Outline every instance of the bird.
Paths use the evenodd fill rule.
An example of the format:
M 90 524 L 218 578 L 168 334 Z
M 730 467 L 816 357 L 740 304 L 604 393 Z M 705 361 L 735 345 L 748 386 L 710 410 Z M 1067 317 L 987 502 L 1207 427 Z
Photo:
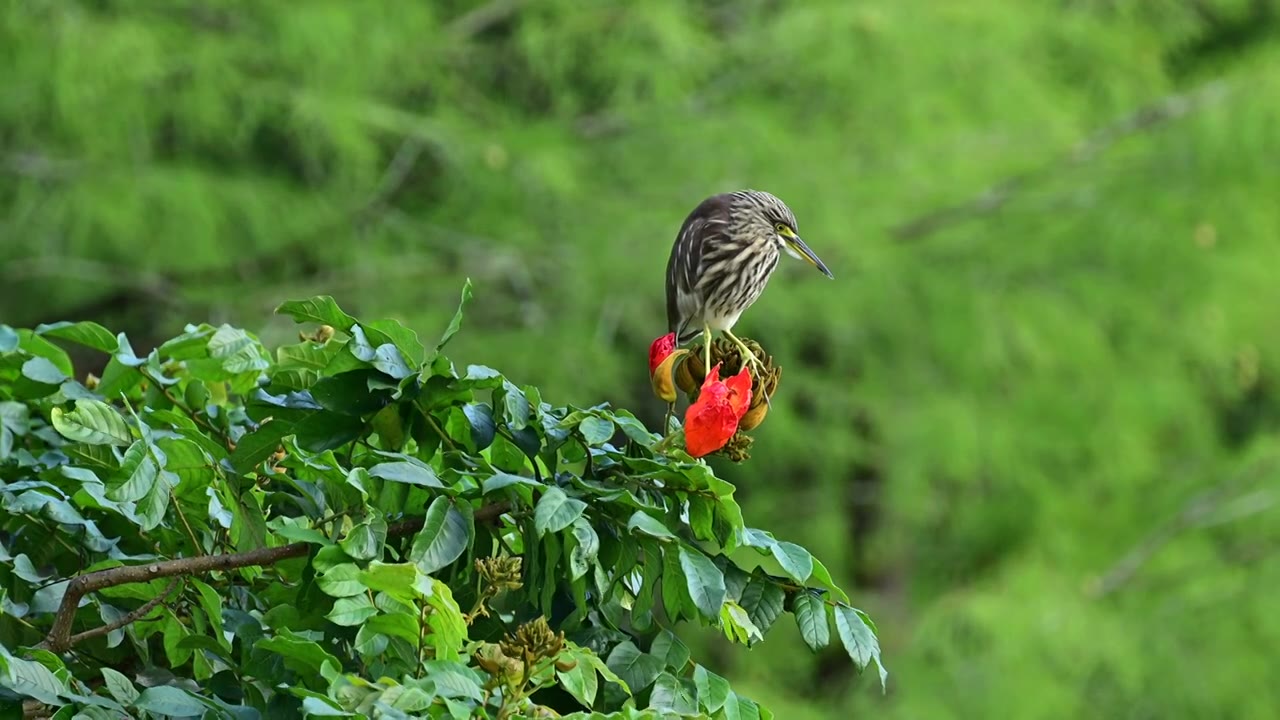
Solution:
M 683 344 L 703 335 L 704 367 L 710 367 L 710 341 L 714 332 L 720 331 L 738 347 L 745 361 L 762 370 L 762 361 L 731 331 L 741 315 L 759 299 L 783 252 L 794 258 L 805 260 L 830 279 L 835 278 L 825 264 L 800 237 L 794 212 L 780 199 L 768 192 L 747 189 L 711 195 L 695 207 L 685 219 L 674 241 L 666 271 L 666 304 L 669 333 L 675 333 L 677 344 Z

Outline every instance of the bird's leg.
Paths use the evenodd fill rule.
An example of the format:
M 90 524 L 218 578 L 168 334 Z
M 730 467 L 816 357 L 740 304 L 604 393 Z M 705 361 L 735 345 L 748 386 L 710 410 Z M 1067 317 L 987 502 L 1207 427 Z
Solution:
M 724 330 L 724 333 L 738 348 L 745 364 L 749 364 L 753 366 L 762 373 L 764 369 L 763 364 L 746 345 L 746 344 L 729 330 Z
M 756 369 L 756 379 L 763 377 L 764 371 L 764 365 L 759 359 L 745 344 L 729 330 L 724 330 L 726 336 L 738 346 L 744 365 L 754 365 Z M 766 394 L 765 401 L 767 406 L 771 407 L 771 400 Z
M 704 374 L 709 374 L 711 369 L 710 362 L 710 349 L 712 334 L 711 329 L 709 325 L 704 325 L 703 341 L 704 347 Z

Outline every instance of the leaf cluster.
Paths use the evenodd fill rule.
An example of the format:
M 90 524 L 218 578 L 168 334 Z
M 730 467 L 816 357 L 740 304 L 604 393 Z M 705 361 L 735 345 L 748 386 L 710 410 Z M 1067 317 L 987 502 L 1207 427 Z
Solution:
M 886 679 L 873 624 L 833 582 L 827 568 L 802 547 L 746 525 L 732 485 L 680 450 L 668 450 L 632 413 L 607 406 L 557 407 L 488 366 L 455 367 L 442 351 L 461 327 L 463 306 L 434 343 L 394 320 L 363 322 L 323 296 L 281 305 L 277 311 L 309 326 L 298 342 L 269 351 L 252 333 L 228 326 L 196 325 L 140 356 L 123 336 L 88 321 L 0 331 L 0 597 L 0 687 L 9 698 L 47 706 L 55 717 L 514 717 L 518 716 L 767 718 L 773 715 L 694 658 L 676 631 L 687 621 L 718 629 L 732 642 L 753 647 L 788 613 L 815 652 L 831 642 L 831 626 L 860 670 L 874 662 Z M 102 376 L 78 378 L 61 343 L 73 343 L 110 355 Z

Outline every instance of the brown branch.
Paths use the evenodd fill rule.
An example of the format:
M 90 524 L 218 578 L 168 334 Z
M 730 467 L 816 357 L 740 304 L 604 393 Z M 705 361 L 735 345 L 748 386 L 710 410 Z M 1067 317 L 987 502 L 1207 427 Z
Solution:
M 1223 81 L 1213 81 L 1187 93 L 1168 95 L 1094 132 L 1079 143 L 1064 156 L 1040 168 L 1016 174 L 990 186 L 969 200 L 930 211 L 897 225 L 890 232 L 898 240 L 919 239 L 951 225 L 1002 209 L 1020 191 L 1033 182 L 1056 175 L 1065 167 L 1084 165 L 1125 137 L 1180 118 L 1195 110 L 1225 97 L 1230 89 Z
M 116 621 L 70 636 L 67 640 L 68 646 L 73 646 L 87 640 L 107 634 L 115 630 L 126 626 L 141 619 L 154 608 L 164 603 L 165 600 L 183 580 L 175 577 L 161 593 L 138 608 L 126 614 Z
M 141 565 L 115 567 L 78 576 L 69 581 L 51 628 L 43 641 L 35 647 L 61 653 L 80 641 L 115 630 L 110 625 L 73 635 L 71 631 L 80 601 L 86 594 L 111 587 L 169 577 L 198 575 L 216 571 L 226 571 L 253 566 L 268 566 L 284 560 L 308 555 L 311 547 L 310 543 L 293 543 L 287 545 L 244 552 L 202 556 L 169 560 Z M 512 507 L 506 501 L 481 506 L 474 514 L 475 520 L 481 522 L 493 522 Z M 423 520 L 418 518 L 395 523 L 388 528 L 387 538 L 402 537 L 418 532 L 423 526 Z M 168 596 L 172 585 L 160 597 Z
M 452 21 L 446 29 L 449 34 L 464 39 L 469 39 L 507 20 L 517 14 L 530 0 L 495 0 L 468 12 Z

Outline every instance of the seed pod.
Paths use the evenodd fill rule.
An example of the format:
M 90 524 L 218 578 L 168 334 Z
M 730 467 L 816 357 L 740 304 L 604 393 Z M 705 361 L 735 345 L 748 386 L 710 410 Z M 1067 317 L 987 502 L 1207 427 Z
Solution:
M 556 660 L 555 665 L 556 669 L 561 672 L 567 672 L 573 670 L 578 664 L 577 659 L 560 657 Z

